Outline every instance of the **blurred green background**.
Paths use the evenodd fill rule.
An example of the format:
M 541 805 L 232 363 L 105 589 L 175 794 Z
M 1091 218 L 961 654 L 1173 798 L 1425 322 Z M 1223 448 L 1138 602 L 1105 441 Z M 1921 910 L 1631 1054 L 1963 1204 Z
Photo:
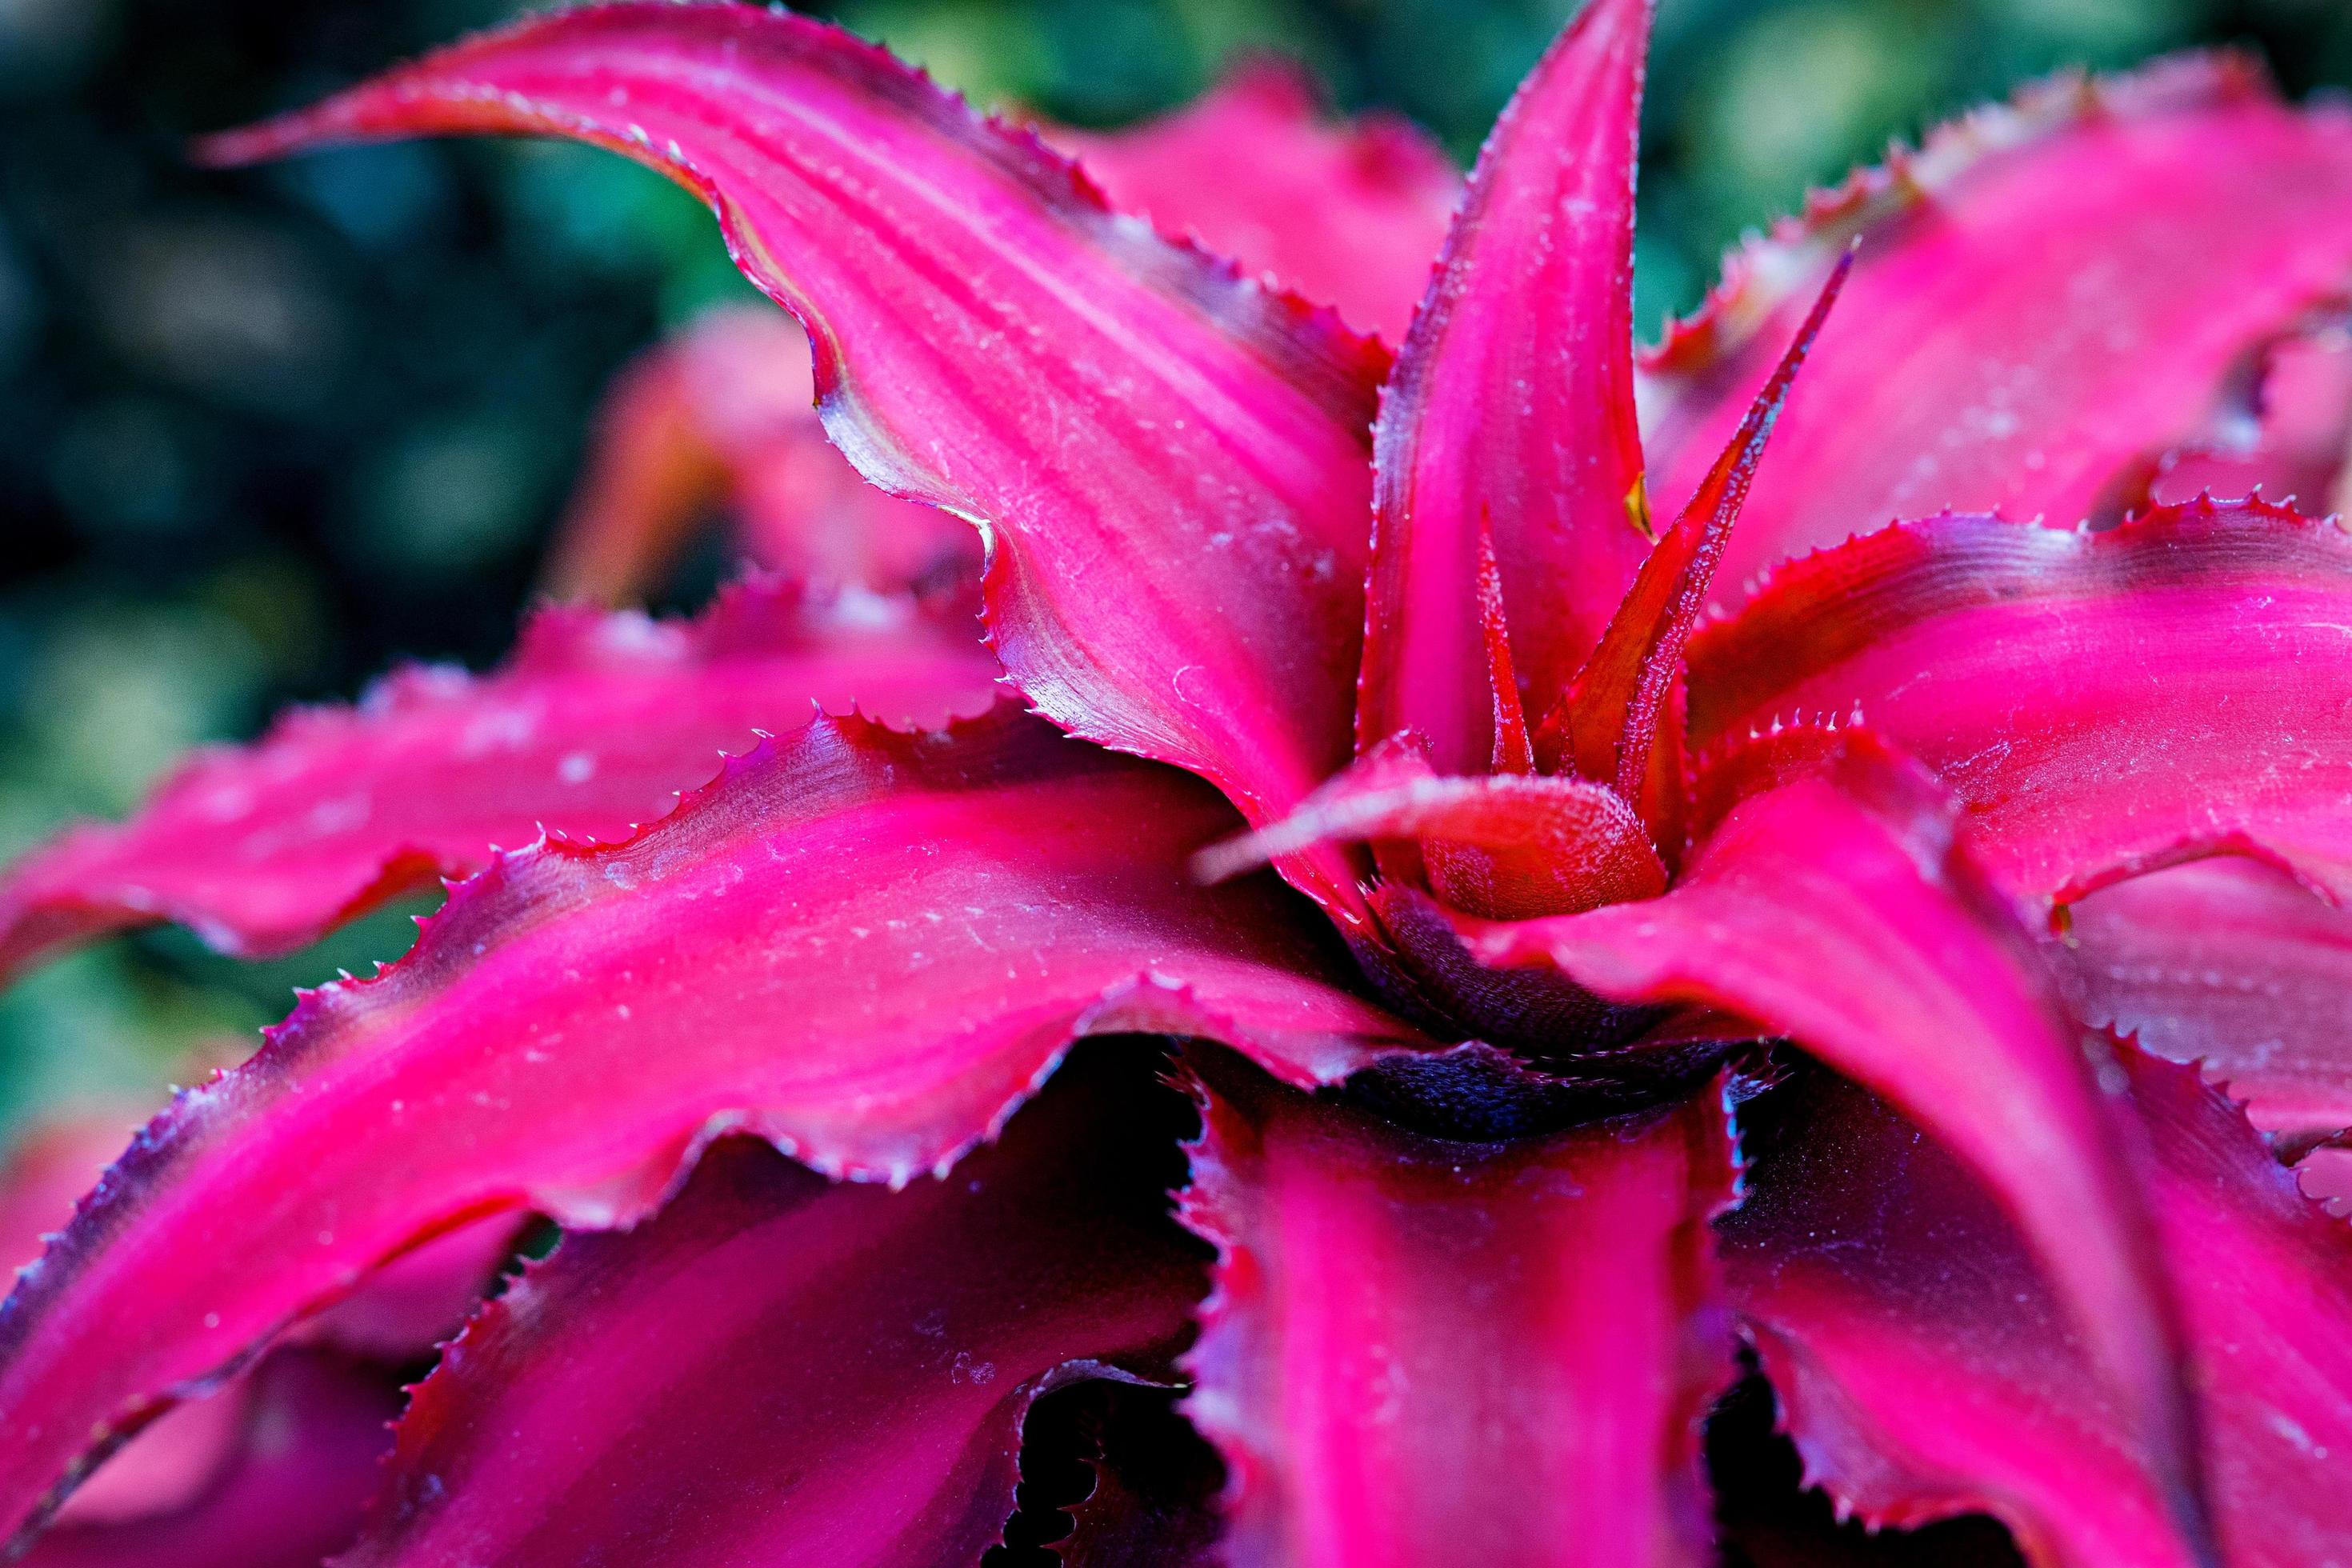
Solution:
M 430 143 L 347 152 L 234 176 L 194 172 L 179 157 L 189 135 L 292 104 L 518 7 L 490 0 L 0 0 L 0 853 L 13 853 L 76 814 L 121 814 L 187 745 L 249 735 L 282 703 L 344 697 L 402 655 L 488 662 L 506 642 L 604 381 L 632 348 L 740 289 L 697 205 L 623 161 L 564 146 Z M 1726 243 L 1896 136 L 2062 64 L 2114 65 L 2201 41 L 2253 42 L 2298 94 L 2352 79 L 2352 5 L 2335 0 L 1664 0 L 1646 127 L 1640 265 L 1643 321 L 1694 302 Z M 826 9 L 983 100 L 1014 99 L 1076 123 L 1113 124 L 1181 101 L 1238 50 L 1273 47 L 1306 58 L 1342 105 L 1401 109 L 1464 156 L 1574 0 L 846 0 Z M 297 960 L 249 967 L 212 958 L 184 935 L 141 935 L 47 967 L 0 999 L 0 1131 L 57 1098 L 154 1090 L 173 1060 L 206 1041 L 235 1051 L 288 1005 L 288 987 L 404 948 L 412 909 L 386 912 Z

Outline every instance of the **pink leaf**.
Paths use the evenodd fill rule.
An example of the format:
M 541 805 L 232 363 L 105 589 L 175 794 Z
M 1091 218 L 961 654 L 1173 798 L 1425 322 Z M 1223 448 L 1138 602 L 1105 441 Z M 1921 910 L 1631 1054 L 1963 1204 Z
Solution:
M 392 1379 L 380 1369 L 357 1366 L 315 1351 L 285 1351 L 272 1356 L 251 1374 L 252 1398 L 241 1405 L 219 1470 L 198 1493 L 170 1511 L 111 1522 L 63 1521 L 18 1561 L 24 1568 L 310 1568 L 352 1540 L 391 1443 L 387 1425 L 399 1407 Z
M 950 1178 L 920 1180 L 903 1192 L 831 1184 L 749 1139 L 720 1142 L 661 1214 L 628 1234 L 572 1236 L 473 1323 L 416 1394 L 400 1427 L 384 1502 L 341 1568 L 446 1561 L 558 1565 L 630 1561 L 681 1568 L 755 1562 L 975 1563 L 1012 1513 L 1023 1416 L 1036 1395 L 1074 1376 L 1161 1375 L 1205 1283 L 1198 1254 L 1168 1215 L 1166 1187 L 1182 1170 L 1168 1137 L 1150 1131 L 1172 1121 L 1141 1063 L 1091 1058 L 1073 1066 Z
M 80 826 L 17 864 L 0 884 L 0 970 L 98 933 L 162 919 L 187 924 L 222 951 L 257 955 L 290 950 L 387 898 L 480 868 L 497 847 L 520 847 L 547 829 L 574 838 L 615 838 L 670 810 L 677 794 L 709 781 L 724 749 L 744 750 L 761 731 L 803 724 L 814 703 L 898 721 L 982 712 L 992 700 L 994 663 L 969 631 L 901 602 L 853 616 L 783 585 L 752 584 L 730 591 L 698 621 L 677 626 L 574 609 L 541 611 L 507 666 L 478 679 L 442 668 L 402 671 L 377 686 L 354 708 L 298 710 L 255 745 L 202 753 L 168 780 L 128 825 Z
M 2116 81 L 2061 79 L 1930 136 L 1923 147 L 1817 201 L 1806 217 L 1730 260 L 1724 288 L 1698 323 L 1677 331 L 1655 357 L 1643 390 L 1655 492 L 1685 495 L 1716 457 L 1818 282 L 1854 235 L 1864 238 L 1847 310 L 1853 323 L 1808 371 L 1810 414 L 1787 425 L 1721 569 L 1728 589 L 1787 556 L 1942 507 L 2072 524 L 2105 515 L 2145 479 L 2146 461 L 2200 433 L 2242 356 L 2340 291 L 2352 261 L 2352 116 L 2340 108 L 2289 109 L 2273 98 L 2248 60 L 2221 56 L 2183 58 Z
M 2352 1130 L 2352 1028 L 2347 1028 L 2347 998 L 2352 998 L 2352 914 L 2326 904 L 2273 868 L 2242 858 L 2220 856 L 2136 878 L 2094 893 L 2070 910 L 2063 945 L 2084 995 L 2084 1016 L 2136 1037 L 2140 1046 L 2172 1061 L 2193 1062 L 2244 1106 L 2255 1127 L 2301 1142 Z
M 2085 1334 L 2126 1418 L 2156 1452 L 2186 1529 L 2197 1530 L 2196 1448 L 2188 1394 L 2177 1379 L 2166 1282 L 2106 1096 L 2045 964 L 2012 913 L 1987 889 L 1955 842 L 1952 816 L 1927 781 L 1857 742 L 1827 776 L 1809 776 L 1748 799 L 1724 819 L 1676 888 L 1659 900 L 1474 932 L 1472 951 L 1495 965 L 1548 965 L 1613 1001 L 1696 1003 L 1741 1015 L 1895 1100 L 1963 1159 L 2019 1218 Z
M 1685 649 L 1788 395 L 1848 276 L 1851 256 L 1833 269 L 1792 342 L 1725 449 L 1672 528 L 1645 562 L 1562 704 L 1563 746 L 1583 776 L 1608 784 L 1640 811 L 1656 843 L 1679 856 L 1685 787 L 1681 697 Z
M 1223 1450 L 1231 1471 L 1225 1553 L 1234 1566 L 1401 1568 L 1422 1563 L 1658 1565 L 1711 1562 L 1696 1425 L 1731 1372 L 1721 1321 L 1712 1309 L 1706 1222 L 1730 1190 L 1721 1113 L 1709 1099 L 1549 1136 L 1487 1144 L 1445 1142 L 1277 1087 L 1228 1062 L 1202 1063 L 1205 1124 L 1182 1214 L 1221 1253 L 1201 1341 L 1187 1359 L 1197 1385 L 1185 1408 Z
M 1867 1094 L 1819 1075 L 1759 1101 L 1760 1135 L 1743 1125 L 1743 1143 L 1761 1145 L 1746 1205 L 1722 1223 L 1727 1282 L 1747 1315 L 1811 1476 L 1872 1520 L 1903 1524 L 1981 1508 L 2009 1521 L 2034 1563 L 2054 1568 L 2183 1568 L 2190 1561 L 2168 1529 L 2154 1468 L 2098 1381 L 2021 1238 L 1937 1146 Z M 2155 1158 L 2147 1198 L 2178 1282 L 2209 1447 L 2212 1497 L 2229 1568 L 2308 1568 L 2338 1554 L 2352 1531 L 2352 1495 L 2343 1485 L 2343 1455 L 2352 1451 L 2352 1233 L 2305 1198 L 2240 1116 L 2189 1071 L 2126 1049 L 2122 1057 Z
M 1360 749 L 1408 728 L 1425 735 L 1440 773 L 1485 772 L 1493 747 L 1489 663 L 1476 609 L 1480 533 L 1491 528 L 1516 667 L 1532 711 L 1548 712 L 1589 650 L 1647 550 L 1640 443 L 1633 425 L 1631 309 L 1633 169 L 1651 0 L 1593 0 L 1533 70 L 1493 132 L 1385 395 L 1379 425 L 1372 598 L 1356 727 Z
M 635 156 L 710 198 L 740 265 L 810 329 L 825 427 L 869 479 L 980 521 L 992 542 L 985 590 L 992 637 L 1008 672 L 1038 709 L 1075 733 L 1201 772 L 1257 820 L 1287 808 L 1345 760 L 1362 626 L 1368 432 L 1385 353 L 1297 303 L 1115 214 L 1074 166 L 1028 135 L 982 118 L 880 50 L 815 22 L 744 6 L 628 4 L 541 17 L 447 50 L 310 110 L 210 144 L 221 161 L 252 160 L 336 140 L 456 132 L 560 132 Z M 1292 873 L 1338 909 L 1360 909 L 1351 876 L 1332 855 Z
M 1187 237 L 1309 299 L 1333 306 L 1349 323 L 1395 342 L 1402 341 L 1463 187 L 1458 171 L 1417 127 L 1401 118 L 1375 112 L 1334 124 L 1324 121 L 1315 85 L 1297 67 L 1264 58 L 1236 68 L 1201 100 L 1163 118 L 1106 133 L 1041 126 L 1047 141 L 1074 153 L 1119 209 L 1148 216 L 1171 237 Z
M 797 581 L 891 594 L 978 574 L 978 542 L 965 522 L 935 508 L 899 500 L 864 481 L 831 445 L 817 416 L 807 337 L 788 317 L 761 306 L 715 311 L 626 367 L 607 395 L 585 473 L 569 508 L 547 573 L 550 590 L 560 597 L 615 604 L 642 596 L 661 579 L 707 509 L 722 502 L 736 513 L 738 549 L 747 559 Z
M 2199 438 L 2157 460 L 2144 504 L 2179 504 L 2194 500 L 2201 493 L 2243 498 L 2260 489 L 2274 501 L 2294 500 L 2298 510 L 2313 517 L 2345 511 L 2345 463 L 2352 449 L 2352 336 L 2339 310 L 2325 313 L 2310 329 L 2260 346 L 2232 380 L 2229 393 Z
M 1342 988 L 1353 978 L 1327 928 L 1269 878 L 1203 890 L 1187 874 L 1190 855 L 1238 824 L 1214 793 L 1173 770 L 1114 757 L 1003 710 L 950 733 L 908 737 L 829 718 L 761 748 L 629 844 L 597 849 L 557 842 L 499 858 L 428 922 L 411 955 L 378 979 L 311 993 L 251 1063 L 182 1099 L 145 1131 L 0 1312 L 0 1402 L 25 1439 L 0 1451 L 0 1524 L 15 1530 L 87 1452 L 212 1378 L 287 1322 L 332 1300 L 384 1259 L 467 1218 L 529 1206 L 576 1226 L 620 1226 L 646 1212 L 699 1143 L 721 1129 L 757 1131 L 827 1173 L 905 1180 L 971 1147 L 1028 1093 L 1076 1035 L 1139 1030 L 1229 1038 L 1300 1083 L 1330 1079 L 1415 1037 Z
M 2105 533 L 2069 532 L 1952 515 L 1881 531 L 1790 565 L 1727 625 L 1710 628 L 1691 646 L 1690 722 L 1694 749 L 1719 748 L 1783 721 L 1853 715 L 1928 765 L 1968 804 L 1982 860 L 2000 883 L 2022 896 L 2068 900 L 2109 879 L 2213 848 L 2258 847 L 2340 896 L 2352 893 L 2352 539 L 2338 528 L 2253 502 L 2166 508 Z

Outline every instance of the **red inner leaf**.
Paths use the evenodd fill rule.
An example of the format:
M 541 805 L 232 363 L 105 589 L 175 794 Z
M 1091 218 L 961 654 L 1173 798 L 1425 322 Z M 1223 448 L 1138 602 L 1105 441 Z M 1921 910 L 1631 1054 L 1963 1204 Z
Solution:
M 1547 712 L 1593 642 L 1647 548 L 1640 502 L 1643 466 L 1633 401 L 1631 300 L 1634 161 L 1651 0 L 1593 0 L 1538 64 L 1494 129 L 1383 400 L 1378 430 L 1371 600 L 1357 718 L 1359 749 L 1408 728 L 1425 735 L 1441 773 L 1482 773 L 1496 747 L 1489 719 L 1496 705 L 1478 606 L 1481 533 L 1491 527 L 1517 675 L 1533 711 Z

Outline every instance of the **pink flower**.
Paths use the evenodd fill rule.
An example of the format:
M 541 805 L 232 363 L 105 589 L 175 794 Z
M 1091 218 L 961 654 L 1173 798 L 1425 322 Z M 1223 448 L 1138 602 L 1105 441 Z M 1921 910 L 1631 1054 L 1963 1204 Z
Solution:
M 1705 1563 L 1714 1549 L 1699 1423 L 1753 1353 L 1815 1482 L 1875 1523 L 1990 1511 L 2038 1563 L 2308 1565 L 2352 1541 L 2352 1242 L 2284 1164 L 2351 1128 L 2352 539 L 2272 500 L 2168 496 L 2185 473 L 2334 484 L 2345 413 L 2324 327 L 2352 263 L 2352 117 L 2278 105 L 2241 61 L 2186 59 L 2114 84 L 2061 83 L 1943 132 L 1739 256 L 1706 312 L 1637 362 L 1630 321 L 1633 166 L 1648 5 L 1596 0 L 1531 74 L 1487 144 L 1399 352 L 1180 238 L 1182 169 L 1132 217 L 1035 135 L 981 118 L 881 52 L 814 23 L 730 6 L 617 5 L 530 21 L 211 148 L 232 163 L 340 138 L 493 129 L 581 136 L 665 169 L 709 197 L 741 266 L 806 328 L 824 428 L 868 479 L 980 525 L 985 652 L 932 599 L 748 585 L 689 627 L 552 611 L 494 676 L 405 675 L 355 712 L 301 716 L 255 748 L 196 763 L 127 827 L 84 830 L 29 860 L 1 896 L 14 956 L 140 919 L 180 918 L 231 949 L 283 947 L 426 873 L 479 868 L 392 969 L 310 994 L 249 1063 L 177 1100 L 110 1171 L 0 1316 L 0 1512 L 25 1532 L 112 1443 L 425 1238 L 487 1215 L 536 1209 L 576 1233 L 475 1321 L 415 1393 L 353 1563 L 965 1562 L 1004 1531 L 1032 1403 L 1076 1381 L 1104 1382 L 1098 1484 L 1062 1550 L 1074 1562 Z M 1172 1387 L 1223 1467 L 1193 1465 L 1148 1389 Z M 1301 239 L 1252 258 L 1297 276 L 1328 261 Z M 1198 1118 L 1152 1083 L 1167 1047 Z

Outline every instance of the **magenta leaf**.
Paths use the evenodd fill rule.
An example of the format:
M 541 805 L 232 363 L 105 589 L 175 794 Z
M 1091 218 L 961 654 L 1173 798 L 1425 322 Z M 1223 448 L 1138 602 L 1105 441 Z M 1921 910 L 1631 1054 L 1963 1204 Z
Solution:
M 830 443 L 815 413 L 815 389 L 806 336 L 786 315 L 757 306 L 717 310 L 625 368 L 606 397 L 584 475 L 566 513 L 547 572 L 549 589 L 560 597 L 614 604 L 638 598 L 656 585 L 709 507 L 722 502 L 735 514 L 737 549 L 751 562 L 799 582 L 892 594 L 977 574 L 979 548 L 970 526 L 938 509 L 894 498 L 862 479 Z
M 1851 256 L 1834 268 L 1788 350 L 1684 511 L 1645 561 L 1563 701 L 1560 747 L 1585 777 L 1610 784 L 1640 811 L 1656 843 L 1678 852 L 1685 785 L 1681 699 L 1685 652 L 1720 559 L 1790 393 L 1849 274 Z
M 1939 132 L 1883 170 L 1866 172 L 1728 263 L 1725 286 L 1698 321 L 1674 333 L 1651 363 L 1643 393 L 1654 491 L 1685 494 L 1714 459 L 1820 280 L 1854 235 L 1864 239 L 1846 311 L 1853 321 L 1808 371 L 1810 415 L 1788 422 L 1721 569 L 1727 592 L 1782 558 L 1944 507 L 2062 525 L 2105 516 L 2144 483 L 2148 461 L 2203 432 L 2242 358 L 2340 293 L 2352 258 L 2352 116 L 2337 106 L 2294 110 L 2276 101 L 2246 58 L 2218 55 L 2173 60 L 2136 77 L 2091 83 L 2065 77 Z
M 382 1459 L 392 1444 L 388 1426 L 400 1405 L 388 1373 L 315 1351 L 288 1350 L 271 1355 L 249 1374 L 250 1398 L 243 1402 L 222 1463 L 200 1492 L 174 1509 L 137 1518 L 101 1521 L 68 1517 L 17 1560 L 26 1568 L 312 1568 L 351 1542 L 382 1476 Z
M 627 1234 L 572 1236 L 469 1327 L 415 1394 L 399 1434 L 384 1504 L 340 1568 L 457 1561 L 526 1565 L 656 1561 L 672 1568 L 787 1561 L 923 1564 L 978 1561 L 1012 1513 L 1022 1421 L 1033 1399 L 1065 1380 L 1104 1373 L 1163 1378 L 1205 1281 L 1198 1250 L 1170 1216 L 1166 1189 L 1182 1172 L 1171 1139 L 1150 1131 L 1175 1121 L 1145 1061 L 1076 1060 L 989 1146 L 944 1176 L 901 1190 L 830 1183 L 751 1139 L 721 1141 L 659 1215 Z
M 1904 1524 L 1981 1509 L 2007 1521 L 2035 1563 L 2055 1568 L 2184 1568 L 2191 1561 L 2169 1529 L 2155 1469 L 2096 1377 L 2023 1240 L 1937 1146 L 1867 1093 L 1817 1074 L 1743 1110 L 1742 1150 L 1755 1157 L 1743 1207 L 1721 1223 L 1727 1284 L 1746 1315 L 1811 1477 L 1872 1521 Z M 2189 1071 L 2126 1048 L 2121 1055 L 2154 1156 L 2148 1196 L 2178 1284 L 2210 1453 L 2209 1471 L 2225 1561 L 2233 1568 L 2307 1568 L 2336 1556 L 2352 1531 L 2352 1494 L 2343 1486 L 2342 1456 L 2352 1449 L 2352 1233 L 2305 1199 L 2241 1117 Z
M 1711 1561 L 1697 1450 L 1697 1419 L 1732 1372 L 1709 1279 L 1706 1220 L 1728 1199 L 1730 1173 L 1720 1110 L 1704 1094 L 1666 1109 L 1550 1135 L 1489 1144 L 1450 1142 L 1279 1087 L 1226 1059 L 1200 1063 L 1205 1127 L 1181 1213 L 1220 1254 L 1201 1340 L 1186 1360 L 1197 1384 L 1185 1407 L 1229 1465 L 1225 1559 L 1237 1566 L 1393 1568 L 1429 1563 L 1695 1565 Z
M 1358 715 L 1360 748 L 1409 728 L 1425 736 L 1440 773 L 1486 772 L 1494 745 L 1488 655 L 1476 609 L 1481 534 L 1491 529 L 1516 670 L 1532 711 L 1548 712 L 1591 647 L 1648 549 L 1641 447 L 1633 419 L 1631 310 L 1633 168 L 1651 0 L 1593 0 L 1536 67 L 1493 131 L 1384 398 L 1379 425 L 1371 601 Z
M 2273 868 L 2239 857 L 2217 857 L 2135 878 L 2094 893 L 2071 908 L 2063 938 L 2088 1020 L 2135 1037 L 2141 1047 L 2177 1062 L 2194 1062 L 2243 1108 L 2256 1127 L 2297 1144 L 2352 1130 L 2352 1029 L 2347 1029 L 2347 998 L 2352 998 L 2352 914 L 2321 900 Z
M 1402 340 L 1462 191 L 1461 176 L 1441 150 L 1408 120 L 1374 112 L 1340 123 L 1325 123 L 1315 85 L 1299 68 L 1263 58 L 1236 68 L 1202 99 L 1163 118 L 1107 133 L 1043 127 L 1047 141 L 1075 154 L 1120 210 L 1149 216 L 1171 237 L 1187 237 L 1313 300 L 1333 306 L 1349 323 L 1395 342 Z
M 2023 897 L 2068 900 L 2111 879 L 2213 849 L 2258 849 L 2341 897 L 2352 890 L 2352 535 L 2262 503 L 2201 503 L 2156 511 L 2105 533 L 2060 531 L 1973 517 L 1944 516 L 1874 533 L 1785 567 L 1740 614 L 1694 639 L 1690 658 L 1690 727 L 1695 749 L 1717 749 L 1782 724 L 1860 714 L 1871 728 L 1928 765 L 1968 804 L 1981 860 L 2002 885 Z
M 215 158 L 244 162 L 338 140 L 461 132 L 557 132 L 646 161 L 709 198 L 746 272 L 809 327 L 825 426 L 863 473 L 886 489 L 975 519 L 992 542 L 985 592 L 993 644 L 1013 680 L 1037 708 L 1076 734 L 1201 772 L 1257 820 L 1285 809 L 1345 761 L 1361 637 L 1368 435 L 1385 353 L 1298 303 L 1114 213 L 1074 166 L 1028 134 L 984 119 L 879 49 L 822 24 L 746 6 L 631 4 L 569 12 L 484 36 L 294 116 L 213 142 Z M 1338 908 L 1360 904 L 1335 856 L 1292 874 Z
M 1202 889 L 1188 875 L 1189 856 L 1239 825 L 1215 793 L 1174 771 L 1107 754 L 1005 709 L 945 735 L 900 736 L 858 721 L 824 719 L 761 748 L 630 843 L 600 849 L 556 842 L 499 858 L 428 922 L 411 955 L 377 979 L 314 992 L 247 1066 L 184 1097 L 143 1132 L 0 1313 L 0 1402 L 26 1439 L 0 1450 L 0 1524 L 16 1530 L 84 1458 L 416 1242 L 472 1217 L 529 1206 L 580 1226 L 623 1225 L 646 1212 L 703 1141 L 733 1128 L 764 1135 L 827 1173 L 905 1180 L 968 1149 L 1024 1097 L 1076 1035 L 1140 1030 L 1227 1038 L 1298 1083 L 1331 1079 L 1416 1037 L 1343 988 L 1351 975 L 1327 927 L 1270 878 Z
M 202 752 L 163 784 L 129 824 L 76 827 L 0 878 L 0 972 L 106 931 L 163 919 L 189 925 L 215 948 L 245 955 L 286 952 L 392 896 L 478 869 L 498 847 L 520 847 L 547 831 L 576 839 L 615 839 L 671 809 L 677 793 L 709 781 L 724 750 L 744 751 L 761 731 L 799 727 L 817 704 L 898 723 L 982 712 L 992 700 L 994 663 L 969 628 L 900 602 L 857 605 L 856 615 L 785 585 L 752 583 L 729 591 L 698 620 L 679 626 L 570 608 L 541 611 L 506 666 L 478 679 L 441 668 L 404 670 L 379 684 L 355 707 L 297 710 L 255 745 Z
M 1897 1102 L 1972 1168 L 2021 1224 L 2061 1289 L 2127 1419 L 2157 1454 L 2186 1530 L 2197 1531 L 2196 1445 L 2187 1391 L 2178 1382 L 2167 1285 L 2110 1104 L 2049 970 L 2021 924 L 1983 883 L 1955 838 L 1953 814 L 1926 779 L 1857 741 L 1828 774 L 1804 777 L 1745 801 L 1714 831 L 1674 890 L 1653 901 L 1472 931 L 1471 949 L 1491 964 L 1547 966 L 1616 1002 L 1694 1003 L 1741 1015 Z

